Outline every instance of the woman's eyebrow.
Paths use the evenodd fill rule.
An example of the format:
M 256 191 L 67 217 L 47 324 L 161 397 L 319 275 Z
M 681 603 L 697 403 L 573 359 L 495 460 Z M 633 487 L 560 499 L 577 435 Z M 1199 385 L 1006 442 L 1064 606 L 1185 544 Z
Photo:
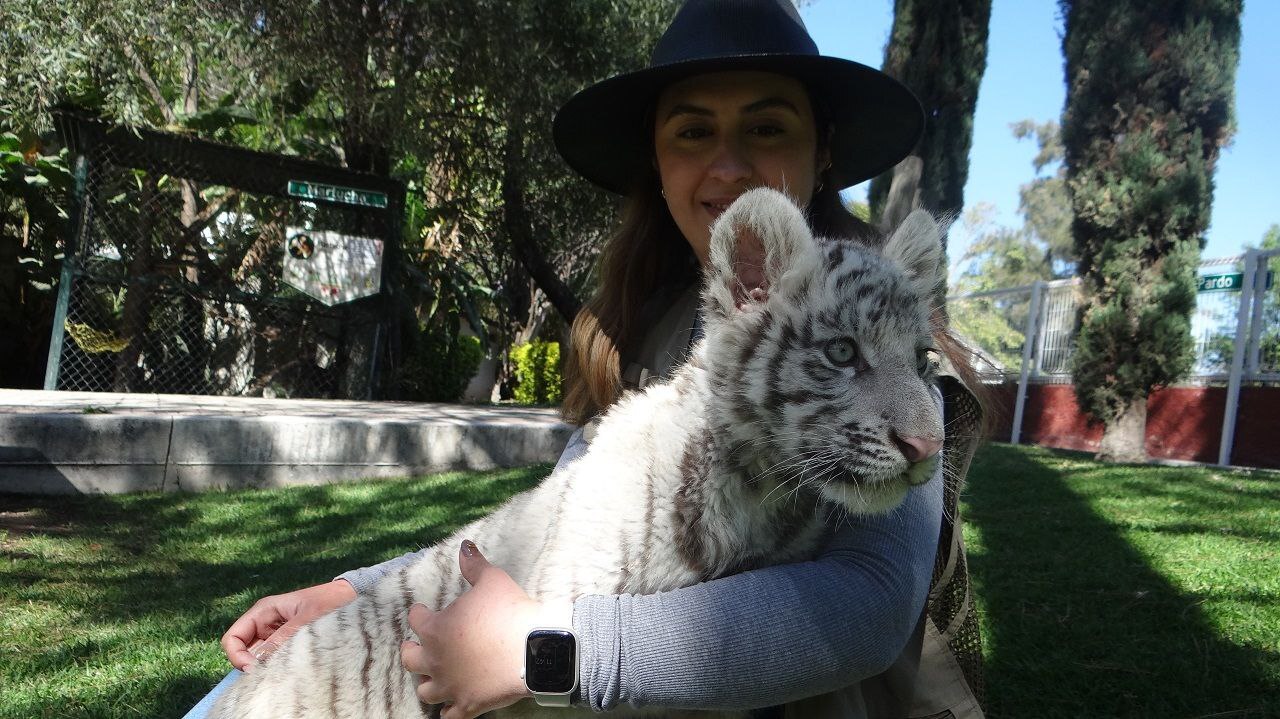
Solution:
M 668 113 L 665 120 L 669 120 L 678 115 L 685 114 L 690 114 L 702 116 L 713 116 L 714 112 L 710 109 L 689 104 L 676 104 Z
M 766 97 L 748 104 L 741 107 L 740 113 L 748 114 L 774 108 L 781 108 L 789 110 L 799 116 L 799 110 L 793 102 L 781 97 Z M 680 103 L 671 108 L 664 121 L 668 121 L 677 116 L 685 114 L 709 117 L 716 115 L 713 110 L 703 107 L 686 103 Z
M 791 110 L 795 114 L 800 115 L 799 109 L 794 103 L 781 97 L 767 97 L 751 103 L 742 107 L 741 112 L 745 114 L 778 107 Z

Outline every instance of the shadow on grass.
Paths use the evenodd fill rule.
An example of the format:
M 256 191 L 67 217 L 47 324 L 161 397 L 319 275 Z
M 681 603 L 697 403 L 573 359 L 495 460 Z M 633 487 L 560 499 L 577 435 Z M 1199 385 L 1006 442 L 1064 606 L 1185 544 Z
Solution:
M 45 676 L 70 675 L 79 668 L 96 666 L 123 677 L 131 673 L 130 665 L 169 664 L 162 670 L 137 670 L 128 679 L 133 715 L 181 716 L 228 668 L 216 643 L 228 626 L 258 598 L 327 581 L 343 571 L 373 564 L 438 542 L 459 527 L 486 514 L 512 494 L 532 486 L 550 470 L 547 466 L 460 475 L 424 481 L 384 481 L 260 492 L 53 497 L 0 496 L 0 517 L 14 518 L 0 547 L 0 605 L 34 607 L 36 635 L 0 640 L 6 684 L 24 682 L 30 691 L 0 695 L 0 716 L 39 716 L 49 710 L 47 692 L 35 687 Z M 93 697 L 100 693 L 82 681 L 68 678 L 64 694 L 86 697 L 83 712 L 69 699 L 58 716 L 101 716 L 104 705 L 121 705 L 108 695 L 95 709 Z M 78 630 L 65 633 L 49 624 L 63 617 L 75 618 Z M 166 652 L 179 654 L 177 663 L 164 657 Z
M 1056 460 L 1081 460 L 1082 455 L 992 445 L 983 449 L 970 472 L 966 498 L 966 519 L 974 531 L 970 567 L 982 611 L 990 717 L 1263 717 L 1276 715 L 1280 693 L 1280 657 L 1253 647 L 1243 647 L 1222 638 L 1200 608 L 1205 598 L 1181 591 L 1152 567 L 1111 522 L 1099 516 L 1071 487 L 1078 479 L 1052 467 Z M 1198 498 L 1171 487 L 1169 491 L 1190 503 Z M 1226 500 L 1210 493 L 1197 499 L 1212 503 Z M 1145 484 L 1124 491 L 1146 490 Z

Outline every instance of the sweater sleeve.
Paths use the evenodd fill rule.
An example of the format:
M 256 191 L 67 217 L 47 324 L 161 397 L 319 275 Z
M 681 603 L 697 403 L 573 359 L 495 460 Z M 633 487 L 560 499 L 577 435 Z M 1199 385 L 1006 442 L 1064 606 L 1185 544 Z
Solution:
M 843 688 L 887 669 L 905 647 L 926 602 L 944 501 L 940 470 L 930 483 L 911 489 L 903 505 L 885 516 L 851 518 L 842 525 L 815 561 L 764 568 L 656 595 L 584 596 L 575 602 L 573 623 L 580 642 L 581 701 L 597 711 L 623 705 L 735 710 L 774 705 Z
M 347 571 L 334 578 L 345 580 L 360 594 L 365 593 L 384 576 L 409 564 L 428 551 L 428 547 L 418 551 L 406 553 L 400 556 L 373 566 Z M 588 445 L 583 429 L 579 428 L 572 433 L 557 463 L 555 470 L 581 456 L 585 451 Z

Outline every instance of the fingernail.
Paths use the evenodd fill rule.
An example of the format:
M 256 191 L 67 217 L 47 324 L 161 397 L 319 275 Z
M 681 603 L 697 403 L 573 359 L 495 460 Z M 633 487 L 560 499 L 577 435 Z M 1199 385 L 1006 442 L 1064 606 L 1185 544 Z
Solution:
M 277 643 L 269 639 L 255 644 L 248 650 L 252 656 L 260 662 L 264 661 L 278 649 Z
M 477 547 L 470 539 L 463 541 L 461 545 L 461 551 L 463 555 L 469 558 L 475 556 L 479 553 Z

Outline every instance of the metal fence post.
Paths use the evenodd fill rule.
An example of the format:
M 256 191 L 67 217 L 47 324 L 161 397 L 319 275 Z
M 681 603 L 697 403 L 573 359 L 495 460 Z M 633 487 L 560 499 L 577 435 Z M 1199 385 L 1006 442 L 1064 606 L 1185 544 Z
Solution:
M 1239 397 L 1248 343 L 1250 310 L 1255 296 L 1255 287 L 1258 270 L 1259 250 L 1251 250 L 1246 251 L 1244 272 L 1233 347 L 1226 401 L 1224 412 L 1218 461 L 1219 465 L 1229 465 L 1232 451 L 1237 417 Z
M 86 152 L 82 151 L 76 157 L 74 168 L 72 196 L 70 202 L 70 218 L 68 235 L 64 240 L 64 255 L 60 275 L 58 296 L 52 326 L 44 384 L 44 389 L 48 391 L 56 390 L 66 329 L 65 325 L 67 318 L 78 250 L 87 212 L 87 183 L 89 162 Z
M 1252 377 L 1257 376 L 1261 371 L 1262 333 L 1264 329 L 1263 313 L 1266 300 L 1267 284 L 1271 258 L 1277 251 L 1254 250 L 1255 264 L 1255 272 L 1252 284 L 1252 307 L 1249 328 L 1248 348 L 1245 375 Z
M 1021 362 L 1021 367 L 1011 435 L 1011 443 L 1018 444 L 1020 439 L 1021 429 L 1034 346 L 1037 339 L 1041 299 L 1046 284 L 1042 281 L 1037 281 L 1032 284 L 1029 310 L 1024 332 L 1024 344 Z

